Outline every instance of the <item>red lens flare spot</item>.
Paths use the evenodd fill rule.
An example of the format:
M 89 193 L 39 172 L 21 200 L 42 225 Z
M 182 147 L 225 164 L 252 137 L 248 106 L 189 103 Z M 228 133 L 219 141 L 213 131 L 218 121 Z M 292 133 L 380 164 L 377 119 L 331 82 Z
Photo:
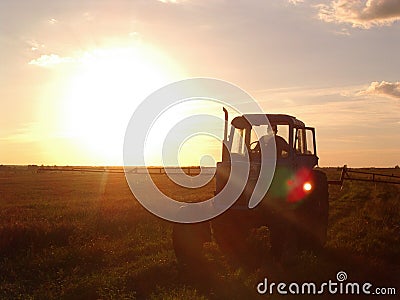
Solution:
M 287 185 L 289 189 L 287 200 L 290 203 L 296 203 L 300 202 L 310 193 L 313 188 L 312 181 L 312 174 L 309 169 L 304 168 L 297 171 L 293 178 L 287 181 Z

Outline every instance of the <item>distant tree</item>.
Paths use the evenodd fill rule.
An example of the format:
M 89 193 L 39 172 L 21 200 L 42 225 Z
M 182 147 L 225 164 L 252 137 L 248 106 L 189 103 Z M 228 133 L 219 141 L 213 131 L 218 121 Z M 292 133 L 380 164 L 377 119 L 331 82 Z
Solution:
M 397 166 L 396 164 L 395 169 L 400 169 L 400 166 L 398 164 Z

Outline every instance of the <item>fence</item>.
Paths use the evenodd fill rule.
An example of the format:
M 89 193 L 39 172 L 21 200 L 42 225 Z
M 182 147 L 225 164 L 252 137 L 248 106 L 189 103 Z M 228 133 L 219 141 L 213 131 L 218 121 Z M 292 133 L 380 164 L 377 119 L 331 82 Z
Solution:
M 201 171 L 205 174 L 214 174 L 216 167 L 207 167 L 191 166 L 188 167 L 127 167 L 125 172 L 122 167 L 41 167 L 37 169 L 37 173 L 48 172 L 87 172 L 98 173 L 102 172 L 113 173 L 123 173 L 127 172 L 135 174 L 142 174 L 147 173 L 156 175 L 160 175 L 168 173 L 178 173 L 182 171 L 188 175 L 198 175 Z

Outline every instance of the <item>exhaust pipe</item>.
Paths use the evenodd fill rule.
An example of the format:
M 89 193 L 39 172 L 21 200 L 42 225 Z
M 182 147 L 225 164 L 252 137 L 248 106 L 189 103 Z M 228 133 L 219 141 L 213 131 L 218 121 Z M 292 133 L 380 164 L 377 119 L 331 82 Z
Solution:
M 229 155 L 227 146 L 228 128 L 228 112 L 226 108 L 224 106 L 223 109 L 225 121 L 224 128 L 224 139 L 222 143 L 222 161 L 226 161 L 229 159 Z
M 223 109 L 225 121 L 224 130 L 224 141 L 227 142 L 227 138 L 228 122 L 228 112 L 226 108 L 224 106 Z

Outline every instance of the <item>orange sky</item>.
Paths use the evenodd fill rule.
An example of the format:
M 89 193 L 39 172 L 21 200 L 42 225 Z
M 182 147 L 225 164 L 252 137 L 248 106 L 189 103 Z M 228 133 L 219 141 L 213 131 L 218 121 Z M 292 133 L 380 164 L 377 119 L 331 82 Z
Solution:
M 0 6 L 0 34 L 1 56 L 0 83 L 0 164 L 122 165 L 122 143 L 126 125 L 135 108 L 150 93 L 168 83 L 191 77 L 211 77 L 229 81 L 247 91 L 255 98 L 266 113 L 284 113 L 294 115 L 310 126 L 316 127 L 320 166 L 336 166 L 346 164 L 355 167 L 367 166 L 390 167 L 400 164 L 400 87 L 398 54 L 400 50 L 400 3 L 392 0 L 348 1 L 344 0 L 286 1 L 252 1 L 241 2 L 189 0 L 165 1 L 99 1 L 71 2 L 46 0 L 42 1 L 1 1 Z M 200 156 L 208 151 L 216 155 L 215 145 L 190 149 L 189 145 L 208 144 L 193 141 L 184 147 L 184 164 L 197 164 Z M 165 122 L 174 122 L 174 116 Z

